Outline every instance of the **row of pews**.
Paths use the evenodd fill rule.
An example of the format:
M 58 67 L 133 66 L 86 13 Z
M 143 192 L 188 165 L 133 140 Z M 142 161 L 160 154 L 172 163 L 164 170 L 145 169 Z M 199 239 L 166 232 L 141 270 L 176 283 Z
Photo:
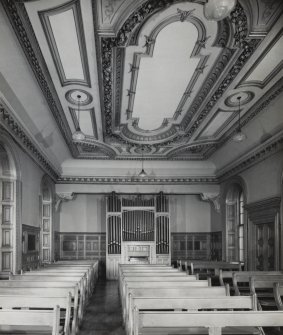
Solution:
M 281 309 L 282 305 L 281 295 L 282 297 L 283 275 L 283 271 L 242 271 L 242 264 L 235 262 L 231 263 L 222 261 L 181 261 L 177 261 L 177 267 L 179 271 L 184 271 L 188 273 L 193 273 L 204 278 L 214 278 L 214 282 L 218 282 L 221 286 L 225 286 L 225 284 L 229 284 L 230 290 L 230 295 L 238 295 L 236 296 L 251 294 L 257 294 L 258 302 L 258 308 L 261 309 L 267 307 L 275 309 Z M 218 280 L 215 280 L 216 276 Z
M 243 266 L 244 265 L 240 262 L 236 262 L 214 261 L 204 261 L 200 260 L 196 261 L 190 260 L 177 260 L 177 268 L 181 271 L 185 271 L 189 273 L 190 274 L 195 274 L 197 273 L 203 275 L 218 275 L 220 270 L 231 271 L 241 271 Z
M 192 274 L 162 265 L 133 265 L 119 264 L 119 288 L 124 324 L 127 335 L 166 334 L 200 334 L 219 335 L 223 333 L 228 334 L 264 334 L 262 327 L 278 327 L 283 326 L 283 309 L 274 311 L 266 310 L 258 310 L 258 302 L 256 293 L 230 296 L 229 284 L 222 286 L 211 286 L 211 279 L 200 280 L 197 274 Z M 278 296 L 281 300 L 283 288 L 280 281 L 275 286 L 281 289 Z M 273 281 L 281 279 L 274 276 Z
M 98 278 L 98 261 L 58 261 L 58 262 L 46 265 L 42 268 L 17 275 L 10 274 L 9 280 L 0 280 L 0 334 L 31 334 L 74 335 L 78 333 L 78 330 L 83 318 L 86 305 L 93 291 Z

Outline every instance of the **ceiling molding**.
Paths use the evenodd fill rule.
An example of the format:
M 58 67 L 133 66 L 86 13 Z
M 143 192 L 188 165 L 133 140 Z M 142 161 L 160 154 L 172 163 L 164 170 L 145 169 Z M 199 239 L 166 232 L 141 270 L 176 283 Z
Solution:
M 158 135 L 153 132 L 139 132 L 136 122 L 133 118 L 132 126 L 133 130 L 137 127 L 137 133 L 132 131 L 128 126 L 124 126 L 119 123 L 120 116 L 122 79 L 121 68 L 123 67 L 117 65 L 121 63 L 122 54 L 117 51 L 126 45 L 131 41 L 131 31 L 135 32 L 141 29 L 138 25 L 142 25 L 147 16 L 151 15 L 154 8 L 154 12 L 160 9 L 160 5 L 155 2 L 148 1 L 129 17 L 118 33 L 116 38 L 101 38 L 102 52 L 102 65 L 104 96 L 104 113 L 106 132 L 106 139 L 115 141 L 119 138 L 123 146 L 127 147 L 129 143 L 138 145 L 145 144 L 156 144 L 160 147 L 170 147 L 169 151 L 179 153 L 178 147 L 189 141 L 195 132 L 201 125 L 211 111 L 239 73 L 256 49 L 260 42 L 260 39 L 252 39 L 248 38 L 248 20 L 242 7 L 238 4 L 236 8 L 231 15 L 231 23 L 223 23 L 218 26 L 223 30 L 219 35 L 215 43 L 221 45 L 223 49 L 216 63 L 211 71 L 208 75 L 203 86 L 192 102 L 190 108 L 185 112 L 185 116 L 179 125 L 172 125 L 168 127 L 168 119 L 159 130 Z M 132 65 L 132 75 L 136 75 L 138 63 Z M 202 159 L 207 158 L 209 153 L 214 151 L 212 147 L 211 150 L 207 150 Z M 150 5 L 155 6 L 150 9 L 144 14 L 144 7 Z M 130 87 L 129 94 L 134 95 L 135 87 Z M 128 108 L 128 119 L 131 118 L 132 110 Z M 231 40 L 231 28 L 234 32 L 234 38 Z M 140 10 L 145 16 L 138 16 Z M 117 158 L 127 158 L 120 154 Z M 113 71 L 113 63 L 116 67 L 116 72 Z M 174 3 L 178 3 L 178 1 L 170 1 L 170 4 Z M 229 47 L 225 47 L 224 43 L 228 43 Z M 175 160 L 182 159 L 179 155 Z M 193 159 L 199 159 L 199 156 L 192 158 Z M 211 95 L 212 88 L 215 92 Z M 187 154 L 185 159 L 190 159 Z M 163 155 L 168 158 L 165 152 Z M 153 48 L 151 44 L 148 48 Z M 163 128 L 166 132 L 161 132 Z M 156 156 L 156 160 L 161 158 Z M 218 87 L 214 88 L 217 83 Z M 115 80 L 117 77 L 119 81 Z
M 110 177 L 97 177 L 89 176 L 85 177 L 75 176 L 61 176 L 57 181 L 58 184 L 108 184 L 112 185 L 117 184 L 139 184 L 156 185 L 163 184 L 170 185 L 179 184 L 183 185 L 204 184 L 208 185 L 209 184 L 217 184 L 218 182 L 215 177 L 147 177 L 143 178 L 136 176 L 130 176 L 120 177 L 116 176 Z
M 33 70 L 35 77 L 51 111 L 67 144 L 73 157 L 78 156 L 78 151 L 72 140 L 72 134 L 63 110 L 58 96 L 43 56 L 36 38 L 25 8 L 24 3 L 16 3 L 10 0 L 3 0 L 2 3 L 8 17 L 15 33 L 24 52 L 28 62 Z
M 38 12 L 39 16 L 51 53 L 60 81 L 62 86 L 71 85 L 77 84 L 86 86 L 91 87 L 90 75 L 89 70 L 86 48 L 86 45 L 81 10 L 80 2 L 77 0 L 73 0 L 69 2 L 59 6 L 54 7 L 50 9 Z M 65 74 L 64 67 L 58 49 L 53 31 L 51 25 L 49 17 L 58 14 L 64 13 L 69 10 L 72 10 L 75 26 L 78 44 L 79 48 L 80 58 L 83 71 L 84 79 L 73 78 L 71 79 L 67 79 Z
M 0 129 L 5 129 L 12 137 L 36 163 L 39 166 L 55 181 L 59 178 L 60 173 L 52 164 L 46 157 L 36 143 L 27 133 L 19 123 L 15 119 L 8 109 L 0 102 Z
M 250 151 L 239 159 L 232 163 L 217 171 L 216 172 L 217 179 L 222 182 L 233 176 L 238 174 L 251 167 L 272 155 L 282 150 L 283 150 L 283 131 L 281 131 L 270 139 L 265 142 L 266 143 L 261 144 L 254 149 Z

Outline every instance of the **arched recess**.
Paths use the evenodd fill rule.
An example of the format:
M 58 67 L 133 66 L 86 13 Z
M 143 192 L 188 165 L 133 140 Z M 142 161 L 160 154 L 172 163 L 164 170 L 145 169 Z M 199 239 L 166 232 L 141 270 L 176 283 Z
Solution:
M 40 257 L 42 263 L 48 263 L 54 260 L 54 255 L 54 186 L 49 177 L 45 175 L 42 179 L 41 186 L 40 202 L 41 206 L 41 212 L 40 235 Z
M 22 264 L 21 231 L 21 216 L 20 212 L 21 188 L 19 163 L 16 159 L 14 144 L 7 135 L 3 132 L 0 137 L 0 271 L 5 272 L 11 272 L 15 273 L 21 269 Z
M 240 261 L 247 265 L 247 216 L 244 207 L 246 205 L 247 197 L 246 187 L 243 179 L 239 177 L 235 177 L 226 183 L 224 188 L 223 197 L 224 202 L 223 205 L 224 210 L 223 217 L 224 221 L 223 232 L 223 237 L 225 249 L 225 257 L 226 261 Z

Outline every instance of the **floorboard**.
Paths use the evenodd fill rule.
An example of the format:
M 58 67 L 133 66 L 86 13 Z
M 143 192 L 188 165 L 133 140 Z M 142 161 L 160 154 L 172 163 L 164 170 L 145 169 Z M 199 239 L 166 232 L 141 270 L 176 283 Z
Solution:
M 78 335 L 126 335 L 122 323 L 122 311 L 119 299 L 118 292 L 118 281 L 111 281 L 99 280 L 96 286 L 95 291 L 88 304 L 81 328 Z

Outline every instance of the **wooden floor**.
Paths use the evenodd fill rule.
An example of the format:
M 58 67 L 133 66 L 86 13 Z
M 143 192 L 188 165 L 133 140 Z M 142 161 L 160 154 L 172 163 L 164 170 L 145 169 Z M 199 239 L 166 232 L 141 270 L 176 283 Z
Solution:
M 84 317 L 82 326 L 79 332 L 79 335 L 124 335 L 126 334 L 123 328 L 122 323 L 122 312 L 118 294 L 118 281 L 111 281 L 99 280 L 96 286 L 95 291 L 88 304 L 86 312 Z

